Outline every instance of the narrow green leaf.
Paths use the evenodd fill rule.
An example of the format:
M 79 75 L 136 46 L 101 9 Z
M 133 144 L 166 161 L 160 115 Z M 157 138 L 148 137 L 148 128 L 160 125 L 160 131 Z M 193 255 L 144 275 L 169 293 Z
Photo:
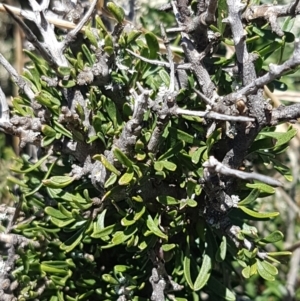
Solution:
M 107 5 L 107 9 L 109 10 L 119 23 L 122 23 L 125 17 L 125 13 L 122 7 L 117 5 L 116 4 L 112 2 L 108 2 Z
M 118 160 L 121 163 L 125 166 L 128 167 L 132 167 L 133 163 L 119 148 L 115 147 L 113 151 L 114 155 Z
M 176 205 L 179 204 L 179 200 L 176 199 L 170 196 L 159 196 L 155 199 L 160 203 L 168 206 L 172 205 Z
M 226 236 L 222 236 L 222 240 L 220 245 L 216 254 L 216 260 L 219 262 L 221 262 L 225 260 L 227 249 L 227 241 Z
M 273 194 L 275 193 L 275 189 L 271 186 L 263 183 L 257 183 L 251 184 L 247 183 L 246 185 L 247 187 L 260 190 L 262 192 L 269 194 Z
M 71 68 L 69 67 L 60 66 L 59 68 L 58 66 L 58 71 L 60 75 L 65 76 L 69 76 L 71 71 Z
M 134 174 L 133 170 L 130 170 L 130 168 L 127 172 L 122 175 L 118 182 L 118 184 L 122 186 L 129 185 L 133 178 Z
M 89 29 L 91 28 L 86 27 L 85 30 L 85 35 L 91 43 L 93 46 L 98 47 L 97 39 L 93 32 Z
M 280 251 L 276 252 L 268 252 L 267 254 L 270 256 L 288 256 L 292 255 L 292 253 L 288 251 Z
M 178 141 L 174 146 L 167 151 L 156 160 L 161 161 L 166 160 L 172 157 L 182 150 L 184 147 L 184 142 L 182 141 Z
M 128 227 L 126 230 L 122 231 L 118 231 L 114 233 L 112 240 L 112 244 L 114 245 L 118 245 L 122 243 L 127 241 L 130 237 L 134 235 L 138 229 L 136 226 L 131 226 L 133 227 Z
M 69 217 L 64 214 L 59 210 L 56 209 L 52 207 L 46 207 L 44 210 L 46 214 L 52 217 L 54 217 L 58 219 L 68 219 Z
M 149 59 L 155 59 L 157 56 L 158 51 L 159 53 L 159 44 L 157 40 L 157 37 L 151 32 L 147 32 L 145 35 L 146 42 L 150 53 L 149 54 Z
M 276 230 L 266 237 L 260 240 L 260 242 L 267 243 L 274 243 L 282 240 L 284 236 L 283 236 L 282 232 L 281 232 L 277 230 Z
M 239 205 L 247 205 L 255 201 L 258 197 L 260 193 L 259 189 L 253 189 L 250 193 L 246 198 L 239 202 Z
M 150 214 L 148 214 L 147 217 L 146 223 L 148 228 L 151 232 L 157 236 L 167 240 L 168 238 L 168 236 L 161 231 L 152 218 Z
M 171 171 L 175 171 L 177 167 L 176 164 L 173 163 L 168 161 L 161 161 L 161 162 L 166 169 Z
M 93 156 L 93 159 L 96 160 L 100 161 L 105 167 L 108 170 L 112 172 L 118 176 L 121 174 L 120 171 L 117 170 L 106 158 L 103 154 L 99 154 L 101 155 L 97 155 Z
M 61 213 L 64 215 L 69 218 L 73 218 L 73 217 L 72 213 L 65 208 L 61 203 L 58 203 L 58 207 Z
M 279 212 L 269 212 L 271 213 L 257 212 L 252 210 L 244 206 L 238 206 L 239 210 L 240 209 L 247 214 L 253 217 L 258 218 L 269 218 L 274 217 L 279 215 Z
M 163 69 L 162 68 L 159 72 L 159 75 L 166 86 L 167 87 L 169 86 L 170 82 L 170 77 L 168 73 Z
M 206 254 L 205 253 L 203 260 L 200 271 L 198 275 L 194 284 L 194 290 L 197 291 L 203 288 L 206 284 L 211 274 L 212 262 L 211 258 Z
M 60 244 L 60 249 L 65 251 L 68 252 L 72 251 L 81 241 L 83 237 L 83 233 L 84 233 L 86 227 L 81 227 L 78 231 L 69 238 L 61 245 Z
M 287 132 L 260 132 L 260 134 L 264 136 L 271 137 L 277 140 L 275 146 L 275 148 L 277 148 L 282 145 L 287 143 L 297 134 L 297 130 L 291 126 L 290 126 Z
M 186 253 L 184 257 L 183 266 L 184 275 L 185 279 L 192 290 L 194 290 L 194 285 L 191 278 L 190 261 L 191 261 L 190 256 L 189 249 L 187 246 L 188 250 L 186 250 Z
M 43 185 L 47 187 L 54 188 L 63 188 L 67 186 L 73 182 L 74 181 L 74 177 L 66 176 L 54 176 L 50 178 L 45 180 L 42 180 Z
M 116 228 L 116 226 L 117 225 L 114 224 L 110 225 L 102 229 L 98 229 L 97 232 L 95 232 L 92 234 L 91 235 L 92 238 L 102 238 L 108 236 L 114 232 L 115 232 Z
M 104 185 L 104 188 L 107 188 L 111 186 L 116 183 L 117 179 L 117 175 L 113 173 L 111 173 L 110 177 L 107 179 Z

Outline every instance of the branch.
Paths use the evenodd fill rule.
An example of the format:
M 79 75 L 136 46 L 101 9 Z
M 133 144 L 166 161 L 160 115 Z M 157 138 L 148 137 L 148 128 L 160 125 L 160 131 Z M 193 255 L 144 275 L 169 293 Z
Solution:
M 2 54 L 0 54 L 0 63 L 7 71 L 11 77 L 13 81 L 19 88 L 22 92 L 24 92 L 31 102 L 32 104 L 34 101 L 35 94 L 31 89 L 30 84 L 25 81 L 18 73 L 8 61 L 4 58 Z
M 295 41 L 295 46 L 293 54 L 291 58 L 284 63 L 280 65 L 272 64 L 269 65 L 269 72 L 262 76 L 249 83 L 243 88 L 236 92 L 224 97 L 224 101 L 234 102 L 239 99 L 245 96 L 252 94 L 256 92 L 265 85 L 271 82 L 275 79 L 281 76 L 285 73 L 292 70 L 300 65 L 300 40 L 298 37 Z
M 209 25 L 215 22 L 216 20 L 215 15 L 218 4 L 218 1 L 216 0 L 210 0 L 208 4 L 208 6 L 206 12 L 205 11 L 203 18 L 202 16 L 202 21 L 205 25 Z
M 196 116 L 211 119 L 226 121 L 239 122 L 253 122 L 256 120 L 255 119 L 250 117 L 244 116 L 235 116 L 222 114 L 212 111 L 205 111 L 207 112 L 199 111 L 195 111 L 183 109 L 177 107 L 177 108 L 172 109 L 172 114 L 173 112 L 178 115 L 183 115 Z
M 246 22 L 250 22 L 256 19 L 264 19 L 268 22 L 270 22 L 271 27 L 273 31 L 280 36 L 283 36 L 284 34 L 276 20 L 280 17 L 284 17 L 289 16 L 294 17 L 300 14 L 299 0 L 296 0 L 290 4 L 284 5 L 265 4 L 261 5 L 255 5 L 249 6 L 243 14 L 242 17 Z
M 143 57 L 138 54 L 137 54 L 129 49 L 126 49 L 126 51 L 143 61 L 154 65 L 161 66 L 168 68 L 170 68 L 170 63 L 162 61 L 157 60 L 153 60 Z M 175 63 L 174 65 L 175 69 L 188 70 L 192 69 L 191 68 L 191 64 L 188 63 L 178 64 Z
M 131 92 L 135 100 L 134 105 L 134 110 L 132 118 L 126 123 L 123 129 L 119 139 L 116 141 L 115 146 L 119 148 L 126 154 L 131 154 L 132 150 L 131 148 L 135 143 L 139 134 L 142 129 L 142 125 L 144 114 L 148 106 L 148 103 L 150 91 L 143 88 L 138 84 L 141 94 L 137 95 L 135 91 L 131 89 Z
M 88 10 L 84 16 L 81 20 L 76 26 L 76 27 L 69 32 L 66 37 L 63 43 L 62 50 L 66 49 L 66 48 L 71 42 L 75 40 L 75 38 L 77 35 L 83 28 L 86 22 L 88 21 L 96 7 L 98 0 L 93 0 L 90 4 L 90 6 Z
M 249 173 L 238 170 L 232 169 L 219 162 L 219 161 L 212 156 L 210 156 L 208 161 L 207 161 L 203 163 L 203 167 L 208 168 L 209 173 L 219 173 L 226 176 L 230 176 L 238 178 L 245 180 L 257 180 L 272 186 L 282 186 L 283 184 L 279 181 L 271 177 L 263 175 L 253 172 Z
M 28 20 L 34 22 L 43 38 L 44 42 L 40 42 L 36 36 L 26 24 L 10 10 L 8 6 L 4 6 L 9 15 L 14 19 L 24 32 L 28 41 L 32 43 L 38 50 L 44 59 L 52 66 L 68 66 L 68 62 L 62 52 L 62 43 L 57 41 L 54 30 L 50 25 L 45 17 L 44 12 L 38 12 L 34 14 L 29 14 L 27 17 Z M 26 18 L 26 14 L 24 15 L 22 10 L 21 15 Z
M 271 111 L 271 119 L 269 124 L 272 125 L 276 125 L 282 122 L 296 121 L 299 117 L 300 119 L 300 104 L 293 104 L 295 105 L 285 106 L 282 105 L 277 108 L 276 108 Z

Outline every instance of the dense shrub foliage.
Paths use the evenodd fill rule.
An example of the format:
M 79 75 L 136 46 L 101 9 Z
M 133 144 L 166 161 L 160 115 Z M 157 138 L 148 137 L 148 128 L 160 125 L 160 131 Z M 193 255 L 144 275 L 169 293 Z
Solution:
M 70 31 L 53 27 L 46 13 L 45 0 L 41 4 L 31 1 L 33 12 L 24 11 L 23 18 L 31 20 L 39 31 L 37 37 L 8 6 L 6 12 L 15 19 L 35 48 L 25 52 L 29 59 L 22 76 L 17 74 L 2 56 L 1 61 L 19 88 L 19 96 L 13 98 L 11 112 L 1 91 L 1 130 L 19 137 L 21 148 L 31 144 L 30 150 L 16 159 L 9 181 L 18 197 L 17 206 L 1 208 L 3 255 L 2 300 L 136 300 L 279 300 L 288 292 L 276 280 L 280 263 L 290 252 L 284 250 L 280 229 L 269 227 L 269 221 L 279 214 L 269 206 L 260 211 L 262 199 L 273 195 L 276 187 L 293 180 L 285 153 L 296 131 L 289 123 L 278 131 L 277 124 L 296 120 L 300 115 L 299 105 L 277 107 L 262 93 L 286 86 L 280 78 L 288 73 L 293 73 L 300 64 L 300 44 L 290 31 L 295 15 L 299 14 L 298 0 L 286 6 L 247 3 L 235 0 L 219 1 L 185 1 L 177 0 L 165 5 L 161 13 L 151 11 L 151 15 L 158 16 L 163 24 L 153 32 L 136 28 L 126 20 L 124 10 L 112 2 L 108 3 L 103 18 L 93 13 L 96 0 L 86 12 L 78 6 L 69 8 L 68 16 L 80 15 L 78 26 Z M 288 59 L 267 66 L 266 62 L 277 50 L 284 56 L 286 47 L 294 50 Z M 261 233 L 257 230 L 257 220 L 268 230 Z M 277 24 L 277 17 L 287 18 L 281 27 Z M 149 18 L 143 15 L 143 25 L 149 24 Z M 269 291 L 263 295 L 263 287 L 268 287 Z

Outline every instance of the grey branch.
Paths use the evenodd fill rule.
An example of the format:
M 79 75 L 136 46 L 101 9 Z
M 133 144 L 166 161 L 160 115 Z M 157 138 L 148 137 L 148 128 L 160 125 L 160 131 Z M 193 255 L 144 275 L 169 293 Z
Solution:
M 242 15 L 243 20 L 250 22 L 256 19 L 264 19 L 269 22 L 273 31 L 280 36 L 283 36 L 284 34 L 276 20 L 280 17 L 290 16 L 294 17 L 300 14 L 299 0 L 295 0 L 291 4 L 283 5 L 266 4 L 260 5 L 250 5 Z
M 300 40 L 298 37 L 295 41 L 295 46 L 293 54 L 291 58 L 284 63 L 280 65 L 272 64 L 269 65 L 269 72 L 262 76 L 256 79 L 238 91 L 227 96 L 224 98 L 233 102 L 243 97 L 248 95 L 253 94 L 258 91 L 258 89 L 271 82 L 275 79 L 280 77 L 285 73 L 292 70 L 300 65 Z
M 210 0 L 208 4 L 208 7 L 204 14 L 204 18 L 203 16 L 202 21 L 205 25 L 209 25 L 215 22 L 215 15 L 218 4 L 218 1 L 216 0 Z
M 32 103 L 33 103 L 35 95 L 33 91 L 31 89 L 30 84 L 25 81 L 12 66 L 3 56 L 4 55 L 0 54 L 0 63 L 7 71 L 11 77 L 14 83 L 18 86 L 21 91 L 25 93 Z
M 173 110 L 171 111 L 178 115 L 183 115 L 196 116 L 210 119 L 227 121 L 238 122 L 251 122 L 255 121 L 255 119 L 250 117 L 244 116 L 235 116 L 222 114 L 212 111 L 205 111 L 207 112 L 199 111 L 195 111 L 183 109 L 177 107 Z
M 126 51 L 143 61 L 154 65 L 168 67 L 166 68 L 170 68 L 170 63 L 162 61 L 156 60 L 154 60 L 148 59 L 137 54 L 129 49 L 126 49 Z M 191 68 L 191 64 L 187 63 L 183 64 L 178 64 L 174 63 L 175 69 L 190 70 Z
M 77 24 L 75 28 L 70 31 L 67 35 L 63 43 L 62 49 L 64 50 L 75 38 L 79 32 L 80 32 L 87 21 L 88 21 L 92 14 L 97 4 L 98 0 L 93 0 L 90 4 L 88 11 L 86 13 L 79 23 Z
M 125 154 L 130 155 L 132 150 L 132 148 L 136 141 L 139 134 L 142 129 L 142 125 L 144 114 L 147 108 L 148 104 L 149 97 L 150 91 L 143 88 L 138 84 L 139 89 L 141 93 L 139 96 L 133 89 L 131 92 L 134 98 L 134 109 L 132 118 L 126 123 L 122 131 L 120 138 L 116 141 L 115 145 L 122 150 Z
M 273 109 L 272 112 L 270 123 L 270 125 L 275 125 L 282 122 L 295 121 L 299 118 L 300 118 L 300 104 L 296 104 L 287 106 L 282 105 L 277 108 Z
M 282 186 L 281 182 L 271 177 L 263 175 L 253 172 L 249 173 L 238 170 L 232 169 L 226 166 L 217 160 L 215 157 L 211 156 L 207 162 L 203 163 L 203 167 L 208 168 L 209 171 L 216 172 L 226 176 L 230 176 L 238 178 L 245 180 L 257 180 L 272 186 Z
M 54 30 L 47 20 L 45 16 L 43 11 L 32 14 L 26 14 L 21 11 L 21 15 L 25 18 L 34 22 L 43 38 L 44 42 L 40 42 L 36 36 L 27 25 L 8 8 L 8 6 L 4 6 L 9 15 L 17 22 L 24 32 L 29 42 L 31 42 L 38 50 L 44 59 L 52 66 L 68 66 L 68 62 L 62 52 L 62 42 L 57 41 Z

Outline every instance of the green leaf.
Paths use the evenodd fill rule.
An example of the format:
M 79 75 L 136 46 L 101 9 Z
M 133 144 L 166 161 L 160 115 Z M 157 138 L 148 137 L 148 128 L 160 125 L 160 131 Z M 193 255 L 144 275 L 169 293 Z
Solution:
M 64 214 L 59 210 L 56 209 L 52 207 L 46 207 L 44 210 L 46 214 L 52 217 L 54 217 L 58 219 L 67 219 L 70 217 Z
M 284 236 L 283 236 L 282 232 L 281 232 L 277 230 L 276 230 L 266 237 L 260 240 L 260 242 L 267 243 L 274 243 L 282 240 Z
M 73 137 L 72 133 L 63 126 L 58 122 L 55 120 L 53 120 L 53 127 L 55 130 L 56 131 L 71 139 L 73 138 Z
M 117 175 L 113 173 L 111 173 L 110 177 L 107 179 L 104 185 L 104 188 L 107 188 L 113 185 L 117 180 Z
M 95 17 L 96 22 L 98 26 L 98 28 L 100 28 L 105 32 L 107 32 L 107 29 L 99 15 L 97 14 Z
M 182 150 L 184 147 L 184 142 L 182 141 L 178 141 L 174 146 L 167 151 L 157 159 L 158 163 L 160 161 L 166 160 L 172 157 Z
M 108 170 L 112 172 L 118 176 L 121 174 L 120 171 L 117 170 L 106 158 L 103 154 L 99 154 L 101 155 L 97 155 L 93 156 L 93 159 L 96 160 L 100 161 L 105 167 Z
M 115 232 L 116 228 L 116 226 L 117 225 L 114 224 L 110 225 L 102 229 L 99 229 L 91 234 L 91 237 L 96 238 L 102 238 L 108 236 L 114 232 Z
M 256 261 L 257 263 L 257 270 L 260 276 L 266 280 L 270 281 L 274 281 L 275 279 L 276 278 L 265 269 L 265 265 L 263 265 L 263 262 L 257 259 Z
M 10 170 L 17 173 L 26 174 L 32 171 L 37 169 L 38 167 L 42 165 L 43 161 L 44 163 L 50 155 L 49 153 L 48 155 L 47 155 L 43 157 L 34 164 L 33 164 L 28 168 L 21 170 L 13 168 L 10 168 Z
M 216 260 L 219 262 L 221 262 L 225 260 L 227 249 L 227 241 L 226 236 L 222 236 L 222 240 L 220 245 L 216 254 Z
M 71 68 L 69 67 L 62 66 L 58 67 L 58 73 L 63 76 L 69 76 L 71 72 Z
M 167 87 L 169 86 L 170 82 L 170 77 L 168 73 L 163 69 L 162 68 L 159 72 L 159 75 L 166 86 Z
M 200 271 L 198 275 L 194 284 L 194 290 L 197 291 L 203 288 L 206 284 L 211 274 L 212 265 L 212 261 L 210 257 L 206 254 L 205 253 L 203 260 Z
M 157 57 L 159 50 L 159 44 L 157 40 L 157 38 L 153 33 L 149 32 L 148 31 L 145 35 L 146 42 L 150 53 L 149 54 L 149 59 L 155 59 Z
M 79 229 L 79 230 L 74 233 L 76 234 L 74 234 L 70 237 L 61 245 L 60 244 L 60 249 L 65 251 L 68 252 L 72 251 L 82 240 L 84 232 L 86 228 L 85 226 L 80 228 Z
M 186 253 L 184 257 L 183 266 L 184 275 L 185 279 L 192 290 L 194 290 L 194 285 L 191 278 L 190 261 L 191 263 L 189 248 L 187 247 Z
M 47 125 L 42 125 L 42 126 L 41 130 L 44 135 L 50 137 L 55 137 L 56 135 L 56 131 L 51 127 Z
M 162 247 L 163 251 L 167 252 L 170 251 L 176 247 L 176 245 L 174 244 L 163 244 Z
M 186 142 L 191 144 L 194 143 L 194 137 L 191 135 L 183 131 L 176 128 L 170 127 L 168 129 L 171 135 L 177 140 L 185 141 Z
M 74 80 L 68 80 L 64 79 L 60 81 L 59 84 L 60 87 L 69 88 L 71 88 L 75 86 L 76 85 L 76 81 Z
M 103 274 L 102 277 L 103 281 L 107 282 L 108 283 L 113 285 L 117 285 L 119 284 L 117 280 L 110 275 L 108 274 Z
M 133 163 L 119 148 L 115 147 L 113 151 L 114 155 L 118 160 L 121 163 L 125 166 L 130 168 L 131 166 L 132 168 Z
M 69 270 L 67 263 L 64 261 L 52 261 L 54 262 L 49 261 L 45 261 L 41 263 L 41 270 L 47 273 L 55 274 L 59 274 L 66 275 L 68 272 L 68 268 Z
M 85 30 L 85 35 L 91 43 L 93 46 L 98 47 L 98 45 L 96 37 L 94 34 L 90 29 L 91 28 L 86 27 Z
M 288 256 L 292 255 L 292 253 L 288 251 L 279 251 L 277 252 L 269 252 L 267 253 L 269 257 L 270 256 Z
M 162 171 L 164 167 L 163 163 L 161 162 L 163 161 L 156 161 L 154 164 L 154 169 L 157 171 Z
M 127 172 L 122 175 L 118 182 L 118 184 L 122 186 L 129 185 L 133 178 L 134 174 L 133 170 L 132 169 L 128 169 Z
M 260 193 L 259 189 L 253 189 L 250 193 L 246 198 L 239 202 L 239 205 L 244 205 L 242 206 L 250 204 L 255 201 L 258 197 Z
M 75 178 L 74 177 L 66 176 L 54 176 L 50 178 L 45 180 L 42 180 L 43 185 L 47 187 L 54 188 L 63 188 L 67 186 L 73 182 Z
M 177 167 L 176 164 L 173 163 L 168 161 L 161 161 L 161 162 L 166 169 L 171 171 L 175 171 Z
M 113 245 L 118 245 L 122 243 L 127 241 L 130 237 L 134 235 L 138 229 L 136 226 L 131 226 L 133 227 L 128 227 L 126 230 L 122 231 L 118 231 L 113 235 L 112 242 Z
M 61 213 L 64 215 L 69 218 L 73 218 L 73 217 L 72 213 L 65 208 L 61 203 L 58 203 L 58 207 Z
M 82 50 L 86 57 L 88 61 L 90 66 L 92 67 L 93 66 L 95 61 L 90 51 L 86 45 L 84 44 L 83 43 L 81 47 L 82 49 Z
M 271 186 L 263 183 L 257 183 L 251 184 L 247 183 L 246 186 L 247 187 L 260 190 L 260 192 L 264 192 L 265 193 L 270 194 L 270 195 L 275 193 L 275 189 Z
M 179 204 L 179 200 L 176 199 L 170 196 L 160 196 L 156 197 L 156 200 L 160 203 L 164 205 L 171 206 L 171 205 L 175 205 Z
M 242 273 L 243 277 L 247 279 L 250 278 L 251 274 L 251 270 L 250 266 L 246 266 L 242 271 Z
M 297 130 L 291 126 L 290 126 L 287 131 L 288 132 L 260 132 L 260 135 L 271 137 L 277 140 L 275 145 L 274 148 L 277 148 L 281 146 L 282 145 L 286 144 L 297 134 Z
M 198 164 L 201 156 L 203 153 L 207 148 L 206 146 L 202 146 L 204 147 L 200 147 L 195 150 L 192 154 L 192 161 L 194 164 Z
M 117 5 L 116 4 L 112 2 L 108 2 L 107 5 L 107 9 L 109 10 L 119 23 L 122 23 L 125 17 L 125 13 L 122 7 Z
M 166 240 L 168 239 L 168 236 L 161 231 L 158 226 L 154 221 L 149 213 L 148 213 L 146 221 L 147 226 L 150 231 L 157 236 L 162 238 Z
M 257 212 L 252 210 L 244 206 L 237 205 L 239 206 L 237 207 L 247 214 L 253 217 L 258 218 L 268 218 L 275 217 L 279 215 L 279 212 L 269 212 L 271 213 Z

